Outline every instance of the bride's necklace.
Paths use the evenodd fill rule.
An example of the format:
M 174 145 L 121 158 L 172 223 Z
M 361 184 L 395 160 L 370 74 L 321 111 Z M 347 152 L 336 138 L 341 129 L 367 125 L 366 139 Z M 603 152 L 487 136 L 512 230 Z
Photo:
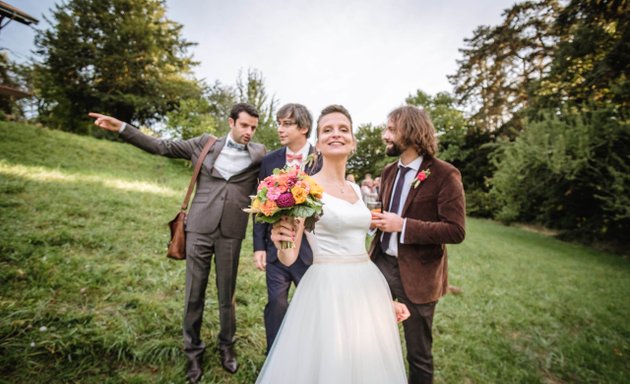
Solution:
M 339 190 L 341 194 L 345 194 L 347 186 L 348 186 L 346 182 L 344 180 L 343 184 L 337 184 L 335 185 Z
M 324 184 L 325 189 L 328 188 L 331 190 L 336 189 L 342 194 L 345 194 L 346 192 L 346 188 L 348 187 L 347 183 L 339 184 L 335 182 L 331 181 L 329 181 Z

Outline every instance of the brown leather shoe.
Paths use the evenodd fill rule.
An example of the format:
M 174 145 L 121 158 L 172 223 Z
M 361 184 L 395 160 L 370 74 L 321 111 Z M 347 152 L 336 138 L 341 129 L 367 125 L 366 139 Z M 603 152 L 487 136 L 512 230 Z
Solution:
M 218 346 L 218 348 L 222 365 L 224 369 L 230 373 L 234 374 L 238 369 L 238 365 L 235 352 L 233 346 L 229 345 Z
M 203 373 L 202 369 L 203 365 L 202 360 L 202 355 L 195 358 L 189 359 L 187 368 L 187 372 L 186 377 L 189 382 L 194 384 L 199 382 Z

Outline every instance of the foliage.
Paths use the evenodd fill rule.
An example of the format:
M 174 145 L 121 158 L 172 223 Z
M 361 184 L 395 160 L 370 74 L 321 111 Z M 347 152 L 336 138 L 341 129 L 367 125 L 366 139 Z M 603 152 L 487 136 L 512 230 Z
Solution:
M 405 103 L 425 109 L 431 118 L 439 138 L 439 158 L 449 162 L 460 170 L 466 194 L 467 214 L 474 216 L 491 217 L 495 207 L 488 194 L 489 189 L 486 182 L 494 172 L 495 168 L 490 159 L 495 147 L 495 133 L 484 130 L 480 131 L 466 119 L 463 112 L 457 107 L 455 99 L 445 91 L 432 96 L 418 89 L 415 94 L 408 96 Z
M 546 113 L 539 120 L 528 123 L 525 130 L 513 143 L 507 144 L 497 166 L 497 170 L 492 180 L 492 194 L 502 206 L 496 217 L 505 221 L 519 220 L 540 223 L 552 228 L 566 230 L 569 235 L 585 239 L 628 241 L 627 234 L 630 229 L 630 198 L 627 193 L 630 189 L 630 167 L 628 155 L 630 147 L 630 121 L 621 114 L 601 110 L 593 113 L 571 113 L 567 111 L 558 115 Z
M 191 172 L 181 162 L 150 155 L 130 146 L 22 124 L 0 123 L 0 200 L 0 313 L 0 369 L 3 382 L 18 383 L 184 383 L 185 356 L 181 351 L 181 314 L 184 295 L 185 264 L 166 259 L 167 223 L 180 205 Z M 630 266 L 627 259 L 560 241 L 521 229 L 499 225 L 487 220 L 467 219 L 467 241 L 449 248 L 449 279 L 463 291 L 458 295 L 448 295 L 438 304 L 434 321 L 434 356 L 436 364 L 436 383 L 581 382 L 621 383 L 630 381 L 630 366 L 626 363 L 630 350 L 630 307 L 626 305 L 630 290 Z M 202 336 L 207 345 L 202 383 L 253 383 L 264 360 L 265 338 L 263 321 L 265 277 L 251 261 L 251 230 L 244 242 L 236 292 L 238 373 L 231 375 L 221 369 L 216 351 L 218 325 L 216 287 L 208 283 Z
M 164 0 L 73 0 L 56 5 L 52 13 L 51 29 L 40 31 L 36 39 L 36 45 L 43 62 L 34 65 L 36 90 L 42 101 L 39 107 L 39 118 L 50 126 L 77 133 L 90 133 L 92 125 L 87 123 L 87 112 L 96 111 L 115 116 L 124 121 L 141 124 L 159 121 L 168 112 L 174 110 L 182 99 L 198 99 L 201 95 L 201 89 L 190 73 L 192 66 L 196 64 L 186 52 L 192 44 L 181 37 L 181 25 L 167 19 Z
M 628 1 L 579 1 L 573 0 L 559 14 L 555 27 L 556 32 L 560 38 L 552 63 L 549 75 L 541 81 L 536 101 L 540 108 L 558 108 L 564 105 L 581 105 L 588 104 L 589 108 L 606 108 L 613 104 L 625 109 L 630 108 L 630 17 Z
M 166 114 L 167 126 L 169 133 L 174 134 L 177 138 L 187 139 L 198 136 L 204 133 L 211 133 L 216 135 L 216 131 L 217 123 L 211 111 L 210 105 L 205 97 L 197 99 L 185 99 L 181 101 L 175 110 L 171 111 Z
M 277 102 L 274 96 L 268 96 L 264 81 L 264 77 L 260 71 L 253 69 L 248 69 L 246 79 L 243 79 L 243 74 L 240 72 L 236 88 L 239 102 L 246 102 L 256 107 L 260 114 L 258 126 L 255 135 L 255 141 L 264 144 L 269 151 L 280 147 L 276 126 L 276 114 Z
M 234 87 L 223 85 L 218 81 L 217 81 L 206 90 L 205 98 L 209 105 L 209 111 L 216 123 L 216 132 L 217 136 L 222 136 L 227 134 L 230 129 L 228 122 L 229 114 L 232 107 L 235 104 L 239 101 Z
M 425 110 L 429 115 L 439 138 L 439 155 L 441 159 L 448 161 L 454 164 L 459 163 L 463 164 L 467 160 L 470 155 L 472 150 L 464 147 L 468 129 L 467 122 L 462 111 L 456 108 L 455 101 L 451 95 L 446 92 L 437 93 L 434 97 L 418 89 L 415 95 L 408 96 L 405 101 L 409 105 L 417 106 Z
M 599 108 L 604 108 L 610 103 L 626 108 L 630 107 L 630 53 L 630 17 L 628 11 L 628 1 L 573 0 L 563 4 L 555 0 L 521 1 L 505 11 L 502 23 L 494 27 L 483 26 L 476 29 L 472 38 L 464 39 L 467 47 L 461 50 L 463 58 L 458 61 L 459 67 L 457 73 L 449 77 L 459 102 L 467 107 L 474 125 L 483 130 L 493 130 L 521 129 L 523 115 L 528 113 L 535 115 L 542 109 L 554 108 L 558 109 L 565 105 L 582 106 L 586 103 Z
M 268 150 L 272 150 L 280 146 L 275 123 L 275 117 L 277 102 L 274 97 L 270 97 L 267 93 L 266 87 L 262 73 L 255 69 L 248 69 L 247 74 L 245 79 L 242 70 L 239 74 L 235 86 L 226 86 L 217 81 L 207 89 L 205 99 L 207 100 L 209 113 L 216 123 L 215 133 L 220 136 L 227 134 L 229 130 L 228 119 L 230 110 L 235 103 L 242 102 L 248 103 L 256 107 L 259 112 L 259 123 L 253 141 L 264 144 Z
M 381 137 L 383 126 L 374 126 L 370 124 L 361 124 L 355 134 L 355 138 L 357 142 L 357 147 L 355 153 L 349 158 L 347 166 L 347 173 L 355 175 L 357 180 L 361 180 L 369 173 L 375 177 L 380 176 L 382 169 L 390 162 L 395 159 L 387 156 L 385 152 L 385 146 Z
M 25 68 L 11 61 L 7 53 L 5 52 L 0 52 L 0 84 L 10 87 L 24 90 L 28 89 L 24 85 L 25 78 L 24 75 Z M 24 115 L 21 104 L 15 97 L 4 95 L 0 95 L 0 119 L 13 120 L 20 120 Z
M 467 108 L 473 125 L 480 131 L 486 130 L 493 131 L 503 128 L 505 124 L 517 129 L 521 127 L 520 112 L 529 105 L 529 99 L 532 94 L 531 84 L 544 77 L 548 73 L 554 47 L 559 39 L 553 31 L 554 22 L 560 9 L 557 0 L 542 0 L 540 1 L 522 1 L 503 12 L 504 19 L 499 26 L 480 26 L 473 33 L 473 37 L 465 39 L 466 48 L 460 49 L 463 57 L 458 63 L 457 73 L 449 77 L 459 102 Z
M 628 224 L 621 224 L 624 198 L 611 196 L 627 196 L 629 192 L 626 178 L 628 145 L 623 132 L 628 127 L 623 112 L 630 108 L 630 15 L 627 1 L 569 1 L 541 0 L 520 2 L 505 11 L 502 22 L 495 27 L 483 26 L 477 28 L 470 39 L 466 39 L 457 73 L 450 77 L 457 100 L 465 107 L 473 130 L 467 131 L 471 143 L 479 147 L 463 145 L 472 151 L 478 164 L 463 171 L 476 187 L 466 196 L 486 205 L 480 209 L 487 214 L 492 211 L 504 220 L 534 221 L 565 230 L 584 239 L 619 239 L 619 232 Z M 602 192 L 587 181 L 578 181 L 575 171 L 611 182 L 614 192 Z M 498 173 L 494 176 L 492 196 L 484 196 L 487 179 L 495 170 L 491 159 L 497 156 L 502 159 L 494 163 Z M 565 152 L 569 152 L 551 161 L 547 151 Z M 507 150 L 502 158 L 496 148 Z M 600 152 L 598 148 L 607 148 L 611 153 Z M 501 145 L 515 140 L 519 143 Z M 592 157 L 579 160 L 580 155 Z M 578 136 L 584 143 L 577 145 Z M 549 143 L 544 137 L 554 137 Z

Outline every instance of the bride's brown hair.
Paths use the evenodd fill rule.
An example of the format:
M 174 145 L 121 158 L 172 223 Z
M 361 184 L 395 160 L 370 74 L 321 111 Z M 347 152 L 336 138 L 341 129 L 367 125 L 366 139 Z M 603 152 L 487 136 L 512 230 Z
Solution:
M 316 133 L 319 138 L 319 126 L 321 119 L 325 116 L 329 114 L 336 113 L 340 113 L 347 117 L 350 123 L 350 128 L 354 138 L 352 130 L 352 124 L 353 124 L 351 116 L 349 112 L 346 108 L 341 105 L 336 104 L 332 104 L 324 108 L 321 112 L 317 120 L 317 129 Z

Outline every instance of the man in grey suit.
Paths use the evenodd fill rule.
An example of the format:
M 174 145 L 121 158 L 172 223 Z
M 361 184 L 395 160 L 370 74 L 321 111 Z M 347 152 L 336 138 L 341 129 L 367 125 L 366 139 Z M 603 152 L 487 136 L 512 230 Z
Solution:
M 248 216 L 242 209 L 250 204 L 250 195 L 255 193 L 260 164 L 266 152 L 263 145 L 250 142 L 258 123 L 258 113 L 254 107 L 248 104 L 241 103 L 233 106 L 228 121 L 231 130 L 228 135 L 217 140 L 204 160 L 197 182 L 195 194 L 190 207 L 186 227 L 186 283 L 183 327 L 184 351 L 188 359 L 187 377 L 190 382 L 197 383 L 202 376 L 202 357 L 206 347 L 200 337 L 206 290 L 213 254 L 215 259 L 220 322 L 218 345 L 222 366 L 230 373 L 235 373 L 238 367 L 233 346 L 235 331 L 235 289 L 241 244 L 246 232 Z M 89 116 L 96 119 L 94 124 L 106 130 L 117 132 L 127 142 L 150 153 L 175 158 L 189 159 L 195 164 L 210 135 L 206 134 L 187 140 L 162 140 L 144 134 L 134 127 L 112 117 L 90 112 Z

